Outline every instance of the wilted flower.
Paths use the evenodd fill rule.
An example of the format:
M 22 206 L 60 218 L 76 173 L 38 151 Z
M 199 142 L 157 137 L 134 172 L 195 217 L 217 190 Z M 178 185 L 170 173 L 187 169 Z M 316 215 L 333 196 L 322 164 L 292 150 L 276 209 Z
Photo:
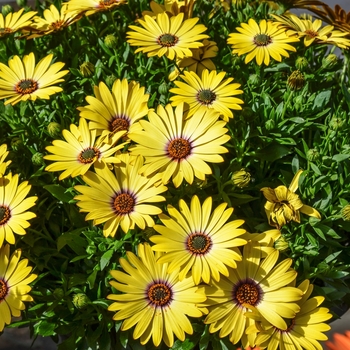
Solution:
M 288 222 L 293 221 L 300 223 L 300 212 L 320 219 L 321 217 L 319 212 L 315 209 L 307 205 L 303 204 L 298 195 L 294 193 L 298 188 L 298 181 L 303 170 L 299 170 L 295 175 L 289 187 L 283 186 L 284 185 L 279 186 L 274 189 L 268 187 L 260 188 L 267 201 L 264 207 L 270 225 L 280 228 Z
M 344 206 L 341 211 L 341 215 L 344 221 L 350 221 L 350 206 L 349 204 L 345 206 Z
M 296 70 L 292 72 L 287 81 L 287 83 L 288 87 L 292 90 L 299 90 L 303 87 L 305 83 L 305 79 L 303 73 L 298 70 Z
M 80 73 L 81 73 L 83 77 L 89 77 L 93 75 L 95 70 L 95 65 L 90 62 L 85 62 L 81 65 L 80 66 Z

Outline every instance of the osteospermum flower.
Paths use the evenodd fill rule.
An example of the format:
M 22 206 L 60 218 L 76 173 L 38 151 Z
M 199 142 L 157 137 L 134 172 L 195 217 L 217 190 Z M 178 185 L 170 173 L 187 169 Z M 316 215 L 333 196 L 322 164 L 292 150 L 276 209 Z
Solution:
M 38 12 L 34 11 L 30 11 L 24 14 L 23 15 L 24 9 L 24 7 L 17 12 L 7 14 L 5 18 L 4 17 L 2 13 L 0 13 L 0 38 L 1 38 L 5 37 L 22 29 L 27 27 L 28 26 L 32 23 L 32 17 Z
M 29 32 L 25 35 L 27 39 L 30 39 L 39 37 L 57 32 L 69 26 L 77 21 L 81 18 L 81 13 L 74 11 L 69 11 L 65 2 L 59 11 L 56 6 L 52 4 L 49 9 L 45 9 L 43 13 L 44 18 L 37 16 L 33 18 L 34 23 L 28 28 L 29 31 L 33 31 L 35 33 L 31 34 Z
M 95 168 L 96 174 L 90 171 L 83 175 L 82 179 L 88 186 L 79 185 L 74 188 L 82 194 L 76 196 L 77 204 L 81 212 L 88 212 L 85 220 L 93 220 L 94 225 L 105 223 L 103 229 L 103 233 L 105 237 L 111 236 L 114 237 L 119 225 L 125 233 L 130 229 L 134 228 L 135 224 L 143 230 L 147 226 L 153 227 L 154 221 L 151 216 L 160 214 L 163 210 L 152 204 L 157 202 L 164 201 L 164 197 L 159 195 L 168 189 L 163 185 L 159 185 L 159 176 L 155 176 L 149 179 L 139 174 L 140 169 L 143 164 L 143 157 L 132 157 L 127 154 L 120 156 L 123 164 L 116 166 L 113 173 L 108 167 Z
M 204 322 L 210 325 L 209 329 L 210 333 L 220 331 L 219 336 L 224 337 L 229 336 L 230 341 L 235 344 L 241 339 L 243 346 L 254 345 L 255 333 L 245 334 L 245 330 L 255 322 L 252 318 L 247 317 L 245 313 L 254 311 L 274 326 L 284 331 L 289 327 L 284 318 L 293 318 L 300 309 L 297 302 L 302 296 L 302 291 L 297 288 L 288 286 L 295 278 L 297 273 L 290 268 L 292 260 L 286 259 L 276 265 L 279 255 L 278 251 L 274 251 L 262 260 L 262 253 L 259 246 L 256 242 L 248 242 L 243 249 L 243 259 L 237 265 L 236 269 L 229 268 L 229 277 L 222 277 L 219 282 L 212 280 L 211 285 L 205 288 L 208 299 L 207 303 L 212 306 L 209 313 Z
M 11 244 L 15 243 L 14 233 L 21 235 L 26 235 L 25 227 L 27 229 L 30 225 L 28 221 L 27 221 L 37 216 L 34 213 L 26 211 L 34 205 L 37 198 L 34 196 L 26 198 L 26 197 L 29 192 L 31 187 L 28 183 L 28 181 L 21 182 L 18 186 L 18 175 L 16 174 L 12 176 L 12 173 L 9 174 L 0 178 L 0 248 L 4 241 L 4 240 Z
M 325 345 L 326 345 L 326 349 L 331 350 L 341 350 L 339 349 L 345 350 L 349 350 L 350 348 L 350 331 L 346 331 L 344 334 L 336 333 L 333 336 L 333 340 L 331 341 L 327 341 Z
M 209 37 L 202 33 L 206 30 L 205 26 L 201 24 L 197 25 L 199 18 L 191 18 L 184 21 L 184 14 L 180 13 L 169 18 L 166 13 L 159 13 L 155 19 L 146 15 L 143 20 L 137 21 L 143 28 L 132 25 L 128 26 L 134 31 L 127 32 L 128 43 L 132 46 L 140 46 L 140 48 L 136 49 L 135 53 L 141 52 L 145 53 L 149 56 L 165 56 L 172 60 L 176 58 L 180 59 L 192 56 L 191 49 L 203 46 L 203 44 L 199 41 Z
M 307 205 L 303 204 L 298 195 L 294 193 L 298 188 L 298 181 L 303 170 L 299 170 L 293 178 L 289 188 L 285 186 L 279 186 L 274 189 L 268 187 L 260 188 L 267 200 L 267 201 L 264 207 L 270 225 L 279 228 L 291 221 L 294 221 L 300 223 L 300 212 L 320 219 L 321 217 L 319 212 L 315 209 Z
M 0 147 L 0 177 L 4 175 L 6 171 L 7 166 L 11 163 L 11 160 L 5 162 L 5 160 L 9 152 L 8 150 L 7 152 L 7 146 L 6 144 L 2 144 Z
M 179 269 L 179 280 L 182 281 L 191 269 L 195 284 L 198 285 L 202 278 L 205 283 L 209 283 L 211 278 L 220 281 L 220 274 L 228 276 L 228 270 L 226 265 L 236 269 L 236 261 L 241 261 L 241 254 L 237 247 L 246 244 L 246 240 L 240 238 L 239 236 L 245 233 L 245 229 L 239 228 L 244 222 L 243 220 L 236 220 L 226 223 L 233 211 L 233 208 L 226 209 L 227 203 L 220 204 L 212 213 L 212 198 L 208 197 L 204 202 L 202 208 L 198 196 L 194 196 L 191 201 L 191 207 L 189 208 L 183 199 L 179 201 L 180 212 L 170 205 L 168 205 L 168 212 L 170 217 L 164 214 L 159 215 L 160 220 L 166 226 L 156 225 L 153 228 L 161 235 L 154 235 L 149 238 L 155 245 L 151 248 L 156 251 L 167 252 L 157 261 L 161 263 L 169 263 L 168 272 L 173 272 Z
M 129 82 L 125 79 L 122 80 L 118 79 L 113 84 L 111 92 L 106 85 L 102 82 L 94 88 L 95 97 L 87 95 L 86 100 L 90 105 L 78 108 L 81 117 L 91 120 L 89 124 L 90 129 L 97 129 L 98 133 L 107 134 L 125 130 L 125 132 L 133 132 L 135 124 L 138 120 L 147 115 L 149 109 L 147 105 L 149 97 L 145 92 L 145 88 L 133 81 Z
M 47 155 L 43 158 L 49 160 L 56 162 L 49 165 L 44 169 L 47 171 L 63 171 L 59 178 L 61 180 L 69 176 L 74 177 L 84 175 L 90 168 L 94 164 L 101 165 L 102 162 L 107 163 L 120 163 L 119 159 L 114 156 L 117 151 L 124 147 L 125 143 L 115 146 L 117 142 L 125 133 L 125 131 L 120 131 L 116 133 L 108 140 L 104 137 L 96 138 L 96 130 L 89 130 L 86 120 L 82 117 L 79 122 L 79 127 L 73 124 L 70 127 L 70 131 L 64 129 L 62 133 L 66 141 L 58 140 L 53 140 L 53 146 L 47 146 L 46 150 L 52 154 Z
M 115 321 L 124 320 L 121 326 L 122 331 L 127 330 L 134 326 L 133 339 L 140 338 L 141 344 L 145 344 L 152 338 L 155 347 L 159 346 L 162 340 L 170 349 L 174 344 L 174 333 L 181 341 L 185 341 L 185 333 L 192 334 L 193 330 L 191 323 L 186 316 L 195 317 L 201 317 L 206 310 L 200 308 L 200 304 L 206 300 L 205 294 L 195 286 L 192 277 L 190 276 L 179 282 L 177 271 L 171 273 L 167 273 L 167 264 L 161 264 L 156 262 L 162 253 L 153 253 L 151 247 L 147 244 L 138 244 L 138 257 L 131 252 L 127 252 L 127 260 L 121 257 L 120 264 L 125 272 L 113 270 L 110 273 L 115 280 L 110 281 L 111 285 L 123 294 L 110 294 L 106 298 L 114 301 L 107 309 L 111 311 L 117 311 L 113 317 Z
M 269 350 L 286 349 L 288 345 L 288 349 L 314 349 L 321 350 L 323 349 L 319 341 L 324 341 L 328 339 L 324 333 L 332 328 L 325 322 L 333 317 L 327 308 L 318 306 L 324 301 L 324 297 L 320 296 L 310 297 L 313 290 L 313 286 L 307 279 L 297 287 L 303 292 L 302 300 L 298 301 L 300 310 L 293 319 L 290 320 L 287 330 L 282 330 L 262 322 L 259 328 L 260 332 L 257 336 L 256 343 L 263 348 L 268 348 Z M 346 349 L 340 346 L 336 350 Z
M 182 1 L 176 0 L 165 0 L 163 5 L 159 4 L 154 1 L 150 2 L 151 11 L 143 11 L 142 14 L 144 16 L 148 15 L 154 18 L 160 13 L 166 12 L 169 17 L 177 15 L 180 13 L 184 13 L 184 19 L 192 18 L 193 12 L 193 8 L 196 0 L 186 0 Z
M 241 99 L 234 97 L 235 95 L 244 93 L 243 91 L 238 89 L 241 85 L 237 83 L 231 84 L 233 78 L 228 78 L 223 80 L 226 74 L 225 72 L 217 73 L 215 70 L 210 72 L 206 68 L 202 73 L 200 78 L 195 72 L 184 72 L 184 75 L 179 76 L 186 82 L 174 81 L 174 82 L 177 87 L 169 90 L 176 95 L 170 98 L 174 107 L 182 103 L 186 103 L 186 107 L 188 112 L 188 116 L 192 116 L 196 111 L 202 108 L 207 109 L 212 109 L 220 113 L 226 122 L 230 118 L 234 118 L 231 109 L 237 110 L 241 110 L 243 102 Z
M 171 177 L 175 187 L 179 187 L 185 178 L 188 183 L 192 184 L 195 177 L 204 181 L 206 174 L 211 174 L 211 169 L 206 162 L 211 162 L 218 163 L 223 161 L 220 153 L 226 153 L 227 149 L 221 145 L 230 140 L 230 136 L 226 135 L 225 121 L 218 121 L 218 114 L 214 110 L 200 111 L 196 112 L 193 117 L 185 120 L 183 112 L 183 104 L 179 104 L 174 111 L 170 104 L 164 107 L 159 105 L 157 109 L 157 113 L 150 111 L 148 117 L 149 121 L 141 120 L 139 122 L 143 129 L 129 134 L 130 139 L 137 143 L 134 147 L 130 148 L 131 153 L 135 155 L 139 154 L 146 157 L 145 164 L 140 171 L 146 176 L 152 176 L 156 173 L 161 174 L 162 181 L 165 185 Z
M 32 268 L 28 266 L 28 259 L 24 259 L 20 261 L 21 253 L 20 249 L 16 250 L 10 257 L 10 246 L 7 244 L 0 247 L 0 332 L 2 332 L 5 325 L 11 323 L 11 317 L 20 317 L 21 311 L 25 309 L 24 301 L 33 301 L 33 298 L 28 294 L 32 288 L 28 284 L 32 282 L 37 278 L 37 275 L 31 273 Z
M 74 0 L 70 0 L 67 2 L 68 8 L 67 12 L 68 11 L 75 11 L 80 13 L 84 13 L 87 17 L 98 12 L 111 10 L 123 4 L 127 4 L 127 0 Z
M 49 99 L 52 94 L 62 91 L 62 88 L 51 85 L 64 81 L 64 79 L 60 79 L 69 72 L 68 70 L 60 71 L 65 64 L 61 62 L 56 62 L 50 66 L 53 56 L 54 55 L 50 54 L 44 58 L 35 66 L 35 57 L 33 53 L 28 54 L 30 55 L 25 55 L 22 62 L 18 56 L 15 56 L 8 61 L 8 66 L 0 62 L 0 99 L 8 98 L 4 105 L 10 104 L 14 105 L 20 101 L 24 101 L 31 100 L 35 101 L 37 98 L 42 99 Z
M 279 28 L 278 24 L 274 22 L 262 20 L 258 25 L 254 19 L 249 19 L 248 24 L 244 23 L 241 23 L 241 27 L 236 28 L 239 33 L 231 33 L 227 42 L 232 45 L 233 50 L 232 53 L 240 55 L 247 54 L 245 58 L 245 63 L 249 62 L 255 58 L 258 65 L 264 64 L 269 65 L 271 57 L 280 63 L 283 57 L 289 57 L 289 53 L 286 51 L 296 51 L 295 47 L 292 46 L 288 43 L 300 41 L 295 37 L 289 37 L 283 28 Z

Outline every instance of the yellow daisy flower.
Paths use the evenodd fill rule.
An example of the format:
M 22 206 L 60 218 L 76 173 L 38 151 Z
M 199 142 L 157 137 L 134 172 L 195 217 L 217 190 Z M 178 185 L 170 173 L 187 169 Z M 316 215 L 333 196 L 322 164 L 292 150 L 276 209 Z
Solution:
M 314 349 L 321 350 L 323 349 L 319 341 L 324 341 L 328 339 L 326 335 L 322 333 L 329 331 L 332 328 L 324 322 L 332 318 L 332 314 L 330 314 L 328 309 L 323 307 L 318 306 L 324 301 L 324 297 L 320 296 L 309 298 L 313 290 L 313 286 L 307 279 L 298 286 L 298 287 L 303 293 L 302 299 L 298 303 L 300 307 L 300 310 L 293 319 L 289 321 L 288 329 L 284 330 L 279 329 L 271 325 L 267 325 L 262 322 L 261 326 L 257 328 L 263 331 L 258 334 L 256 339 L 256 343 L 263 348 L 268 348 L 269 350 L 286 349 Z
M 283 16 L 271 15 L 282 25 L 279 25 L 288 31 L 288 35 L 297 35 L 300 39 L 304 37 L 304 45 L 307 47 L 316 42 L 333 44 L 342 48 L 346 48 L 350 46 L 350 40 L 345 37 L 349 34 L 338 30 L 334 30 L 334 26 L 329 25 L 322 27 L 322 20 L 318 19 L 312 21 L 312 19 L 302 19 L 292 14 L 287 15 Z
M 177 60 L 177 66 L 180 68 L 187 68 L 188 71 L 193 71 L 200 77 L 205 69 L 212 70 L 217 70 L 211 58 L 217 57 L 218 48 L 215 42 L 206 39 L 202 41 L 203 46 L 197 49 L 192 49 L 192 57 L 186 57 L 180 60 Z M 176 67 L 173 72 L 169 74 L 169 80 L 172 81 L 176 79 L 181 73 Z
M 212 173 L 211 169 L 206 162 L 211 162 L 218 163 L 223 161 L 220 153 L 226 153 L 227 149 L 221 145 L 230 140 L 230 136 L 226 135 L 227 129 L 223 127 L 227 124 L 223 121 L 218 121 L 218 114 L 213 110 L 200 110 L 194 114 L 192 118 L 185 120 L 183 112 L 183 104 L 179 104 L 174 111 L 170 104 L 164 107 L 159 105 L 157 109 L 157 113 L 150 111 L 148 117 L 149 121 L 143 120 L 139 121 L 143 129 L 129 134 L 129 138 L 138 144 L 130 148 L 131 153 L 135 155 L 141 155 L 146 158 L 145 165 L 139 170 L 146 176 L 152 176 L 156 173 L 161 174 L 163 184 L 167 184 L 171 177 L 175 187 L 179 187 L 185 178 L 188 183 L 192 184 L 195 176 L 201 180 L 205 181 L 205 175 Z
M 110 281 L 110 285 L 123 294 L 110 294 L 106 298 L 115 301 L 108 307 L 108 311 L 117 311 L 113 317 L 115 321 L 124 320 L 121 327 L 122 331 L 127 330 L 134 326 L 133 336 L 134 340 L 139 338 L 142 345 L 146 344 L 152 336 L 153 344 L 158 347 L 163 340 L 167 347 L 172 348 L 174 341 L 174 335 L 182 341 L 185 341 L 185 333 L 193 335 L 193 328 L 187 316 L 194 317 L 201 317 L 206 310 L 200 308 L 199 304 L 207 300 L 203 290 L 195 286 L 192 277 L 190 276 L 179 282 L 177 271 L 168 274 L 166 263 L 160 264 L 155 261 L 162 256 L 160 252 L 153 253 L 151 247 L 147 244 L 139 244 L 137 251 L 139 256 L 127 251 L 127 260 L 122 257 L 119 261 L 125 272 L 113 270 L 110 273 L 115 280 Z
M 134 229 L 135 224 L 143 230 L 147 226 L 151 227 L 155 224 L 151 216 L 160 214 L 162 210 L 156 206 L 148 203 L 154 203 L 166 200 L 165 197 L 158 195 L 168 189 L 163 185 L 159 185 L 159 176 L 155 176 L 149 179 L 138 174 L 143 164 L 143 157 L 133 157 L 126 154 L 120 156 L 122 164 L 115 168 L 113 173 L 107 166 L 99 168 L 95 168 L 96 174 L 90 171 L 83 175 L 82 179 L 88 186 L 79 185 L 74 188 L 82 194 L 76 196 L 77 204 L 81 212 L 88 212 L 85 220 L 93 220 L 94 225 L 105 223 L 103 229 L 103 233 L 105 237 L 111 236 L 114 237 L 119 225 L 126 234 L 129 229 Z
M 245 314 L 254 311 L 274 326 L 282 330 L 287 330 L 288 326 L 284 318 L 294 318 L 300 308 L 296 302 L 302 298 L 302 291 L 298 288 L 287 286 L 295 280 L 297 273 L 290 268 L 293 260 L 287 259 L 276 265 L 279 255 L 278 251 L 274 251 L 262 260 L 262 253 L 259 246 L 256 242 L 249 242 L 243 247 L 243 260 L 237 263 L 237 269 L 229 268 L 229 277 L 222 277 L 219 282 L 212 280 L 212 285 L 204 288 L 208 299 L 207 303 L 212 306 L 204 322 L 210 325 L 209 329 L 210 333 L 220 331 L 219 336 L 224 337 L 229 336 L 230 341 L 234 344 L 241 340 L 244 345 L 254 343 L 256 333 L 245 334 L 246 329 L 257 322 Z
M 53 146 L 47 146 L 46 150 L 52 154 L 44 156 L 44 159 L 55 161 L 55 163 L 51 164 L 44 169 L 47 171 L 64 171 L 59 178 L 59 181 L 69 176 L 74 177 L 84 175 L 90 168 L 93 164 L 99 166 L 103 163 L 118 163 L 121 161 L 114 156 L 116 152 L 124 147 L 125 143 L 115 146 L 119 139 L 125 134 L 124 130 L 116 133 L 107 141 L 105 137 L 101 137 L 96 140 L 96 130 L 89 130 L 86 120 L 82 117 L 79 122 L 79 127 L 73 124 L 70 127 L 70 131 L 64 129 L 62 133 L 66 141 L 58 140 L 53 140 Z
M 15 238 L 14 233 L 21 235 L 26 235 L 25 227 L 27 229 L 30 225 L 27 220 L 29 220 L 37 216 L 34 213 L 26 211 L 34 205 L 37 198 L 34 196 L 26 198 L 31 188 L 31 187 L 26 180 L 18 185 L 18 174 L 12 175 L 10 172 L 9 174 L 0 178 L 0 248 L 4 241 L 4 240 L 11 244 L 15 244 Z
M 282 62 L 282 56 L 289 57 L 287 50 L 296 52 L 296 48 L 288 44 L 292 42 L 297 42 L 300 40 L 295 37 L 289 37 L 283 28 L 279 28 L 278 24 L 274 22 L 262 20 L 258 25 L 254 19 L 249 19 L 248 24 L 244 23 L 241 23 L 241 27 L 236 28 L 239 33 L 231 33 L 227 42 L 231 45 L 233 49 L 232 53 L 237 54 L 240 56 L 247 53 L 245 60 L 246 64 L 255 58 L 258 65 L 264 64 L 269 66 L 270 60 L 270 56 L 278 62 Z
M 300 212 L 316 218 L 321 219 L 320 213 L 315 209 L 309 206 L 303 204 L 298 195 L 294 193 L 298 188 L 298 181 L 303 170 L 299 170 L 293 178 L 289 188 L 283 185 L 279 186 L 274 189 L 268 187 L 260 188 L 267 201 L 264 207 L 270 225 L 280 228 L 288 222 L 293 221 L 300 223 Z
M 4 104 L 11 104 L 13 105 L 21 101 L 41 99 L 49 99 L 52 94 L 62 91 L 62 88 L 51 85 L 64 81 L 64 79 L 60 79 L 69 72 L 68 70 L 60 71 L 65 64 L 61 62 L 56 62 L 50 66 L 53 56 L 54 55 L 50 54 L 44 58 L 35 66 L 35 57 L 33 53 L 28 54 L 30 55 L 25 55 L 22 62 L 18 56 L 15 56 L 8 61 L 8 66 L 0 62 L 0 71 L 1 75 L 0 82 L 0 99 L 9 98 Z
M 147 115 L 149 109 L 147 105 L 150 94 L 145 94 L 145 88 L 139 86 L 139 84 L 133 81 L 129 82 L 125 79 L 122 80 L 118 79 L 112 84 L 112 93 L 102 81 L 98 86 L 94 86 L 94 91 L 95 97 L 87 95 L 86 100 L 90 105 L 77 108 L 80 112 L 80 116 L 90 121 L 89 125 L 90 129 L 96 129 L 101 135 L 117 132 L 123 130 L 127 132 L 131 132 L 135 129 L 135 124 L 138 120 Z
M 98 12 L 111 10 L 119 6 L 127 3 L 127 0 L 69 0 L 66 4 L 69 6 L 67 11 L 83 13 L 87 16 L 89 16 Z
M 224 79 L 226 72 L 217 73 L 215 70 L 210 72 L 205 68 L 202 73 L 200 78 L 196 73 L 184 71 L 184 75 L 179 76 L 186 82 L 175 81 L 174 83 L 178 87 L 170 89 L 170 92 L 176 94 L 169 99 L 174 107 L 184 102 L 188 113 L 188 117 L 192 116 L 197 111 L 202 108 L 206 109 L 212 109 L 220 113 L 225 121 L 230 120 L 227 118 L 234 118 L 231 109 L 240 110 L 243 108 L 238 104 L 242 104 L 245 102 L 233 96 L 244 93 L 243 91 L 238 89 L 241 85 L 237 83 L 233 84 L 229 84 L 235 79 L 231 78 Z
M 182 281 L 191 269 L 195 285 L 198 285 L 202 279 L 205 283 L 209 283 L 212 277 L 218 282 L 220 279 L 220 273 L 228 277 L 228 270 L 226 266 L 236 268 L 236 261 L 241 261 L 242 257 L 240 251 L 236 247 L 246 244 L 246 240 L 237 237 L 245 233 L 245 229 L 239 228 L 244 222 L 243 220 L 236 220 L 226 223 L 233 211 L 233 208 L 226 209 L 227 203 L 220 204 L 212 213 L 212 198 L 208 197 L 204 202 L 202 208 L 198 196 L 193 196 L 190 209 L 182 199 L 179 203 L 180 212 L 170 205 L 168 205 L 168 212 L 170 217 L 164 214 L 159 215 L 160 220 L 165 226 L 156 224 L 153 228 L 161 235 L 154 235 L 149 238 L 155 245 L 151 248 L 155 251 L 166 252 L 158 261 L 160 263 L 169 263 L 168 272 L 171 273 L 179 269 L 179 280 Z
M 184 13 L 184 19 L 192 18 L 193 14 L 193 8 L 196 0 L 186 0 L 182 1 L 176 0 L 165 0 L 163 5 L 159 4 L 154 1 L 150 2 L 151 11 L 143 11 L 142 14 L 144 16 L 148 15 L 149 16 L 156 18 L 158 14 L 166 12 L 169 17 L 178 15 L 180 13 Z
M 32 17 L 38 12 L 34 11 L 30 11 L 24 14 L 23 15 L 24 10 L 23 8 L 16 12 L 7 14 L 5 18 L 4 17 L 2 13 L 0 13 L 0 38 L 6 37 L 7 36 L 12 33 L 14 33 L 32 24 Z
M 0 177 L 1 177 L 5 174 L 7 166 L 11 163 L 11 160 L 5 162 L 5 160 L 9 152 L 8 150 L 7 152 L 7 146 L 8 145 L 4 144 L 0 146 Z
M 21 311 L 25 309 L 25 305 L 23 302 L 33 301 L 33 298 L 28 294 L 32 288 L 28 285 L 38 277 L 34 274 L 31 274 L 32 268 L 28 266 L 28 259 L 24 259 L 20 261 L 21 253 L 20 249 L 16 250 L 10 257 L 10 246 L 7 244 L 0 247 L 0 332 L 2 332 L 6 324 L 11 324 L 11 317 L 20 317 Z
M 62 6 L 60 11 L 52 4 L 49 9 L 45 9 L 43 13 L 44 18 L 37 16 L 33 17 L 34 23 L 28 29 L 35 33 L 31 34 L 29 32 L 25 35 L 28 40 L 29 39 L 35 38 L 54 33 L 60 31 L 65 28 L 69 26 L 79 20 L 82 16 L 79 12 L 73 11 L 69 11 L 65 2 Z
M 158 56 L 160 57 L 164 55 L 172 61 L 175 57 L 180 59 L 192 56 L 191 49 L 203 46 L 199 41 L 209 37 L 203 33 L 207 28 L 201 24 L 196 24 L 200 18 L 191 18 L 184 21 L 184 13 L 179 13 L 178 15 L 170 17 L 165 13 L 159 13 L 155 19 L 146 15 L 143 20 L 138 21 L 142 26 L 142 28 L 137 26 L 131 25 L 128 27 L 134 31 L 127 32 L 128 43 L 132 46 L 140 46 L 140 48 L 136 49 L 135 53 L 141 52 L 145 53 L 149 56 Z

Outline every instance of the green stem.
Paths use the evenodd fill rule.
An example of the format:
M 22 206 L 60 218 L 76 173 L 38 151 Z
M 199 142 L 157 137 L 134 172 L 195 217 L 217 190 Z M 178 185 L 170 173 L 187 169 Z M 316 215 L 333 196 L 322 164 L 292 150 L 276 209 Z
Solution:
M 287 100 L 283 107 L 283 110 L 281 115 L 281 119 L 283 120 L 288 106 L 291 100 L 294 93 L 295 92 L 291 90 Z

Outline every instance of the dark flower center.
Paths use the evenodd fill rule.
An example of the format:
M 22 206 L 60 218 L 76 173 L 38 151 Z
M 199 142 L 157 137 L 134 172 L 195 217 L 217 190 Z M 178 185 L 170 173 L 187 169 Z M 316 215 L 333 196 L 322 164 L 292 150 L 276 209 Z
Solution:
M 308 36 L 312 38 L 316 37 L 320 34 L 318 32 L 311 29 L 306 30 L 305 32 L 307 35 Z
M 136 205 L 135 200 L 133 196 L 127 193 L 121 193 L 116 196 L 114 200 L 113 205 L 114 210 L 117 215 L 123 215 L 131 213 L 134 209 L 135 203 Z
M 197 99 L 201 104 L 205 105 L 209 106 L 208 105 L 212 104 L 212 102 L 216 100 L 216 94 L 212 91 L 208 89 L 209 90 L 204 89 L 206 90 L 202 90 L 197 93 Z
M 115 3 L 117 3 L 121 0 L 100 0 L 99 3 L 100 6 L 98 7 L 104 7 L 109 6 Z
M 164 283 L 156 283 L 152 285 L 148 288 L 147 295 L 150 302 L 153 306 L 165 306 L 169 304 L 171 302 L 172 298 L 172 293 L 171 288 Z
M 254 37 L 254 43 L 258 46 L 266 46 L 272 42 L 272 40 L 270 36 L 265 34 L 259 34 Z
M 84 164 L 92 163 L 100 156 L 101 152 L 96 148 L 92 147 L 88 147 L 80 153 L 79 157 L 79 161 Z
M 172 159 L 176 160 L 180 160 L 185 158 L 191 154 L 192 147 L 189 141 L 182 138 L 178 138 L 171 141 L 168 146 L 168 154 Z
M 199 255 L 203 255 L 209 252 L 212 246 L 212 241 L 210 237 L 209 236 L 202 233 L 194 233 L 189 236 L 186 243 L 187 245 L 187 249 L 193 254 Z
M 0 207 L 0 226 L 6 224 L 11 217 L 11 213 L 9 207 L 2 205 Z
M 129 121 L 123 116 L 119 117 L 115 116 L 117 117 L 113 117 L 113 118 L 109 123 L 109 127 L 108 125 L 109 131 L 114 132 L 125 130 L 128 130 L 130 125 Z
M 167 34 L 162 34 L 162 35 L 158 37 L 157 42 L 160 45 L 164 47 L 170 47 L 174 46 L 178 42 L 178 38 L 174 35 L 166 33 Z
M 38 83 L 31 79 L 25 79 L 23 80 L 22 80 L 15 85 L 15 91 L 19 94 L 23 95 L 25 94 L 29 94 L 37 90 L 38 88 Z
M 262 290 L 258 283 L 248 277 L 246 280 L 240 281 L 234 286 L 233 291 L 233 299 L 238 306 L 243 306 L 247 304 L 255 306 L 261 301 L 263 294 Z
M 9 290 L 6 282 L 2 279 L 0 279 L 0 303 L 5 299 L 7 295 Z
M 59 20 L 50 24 L 50 28 L 55 31 L 62 29 L 63 26 L 64 28 L 64 20 Z

